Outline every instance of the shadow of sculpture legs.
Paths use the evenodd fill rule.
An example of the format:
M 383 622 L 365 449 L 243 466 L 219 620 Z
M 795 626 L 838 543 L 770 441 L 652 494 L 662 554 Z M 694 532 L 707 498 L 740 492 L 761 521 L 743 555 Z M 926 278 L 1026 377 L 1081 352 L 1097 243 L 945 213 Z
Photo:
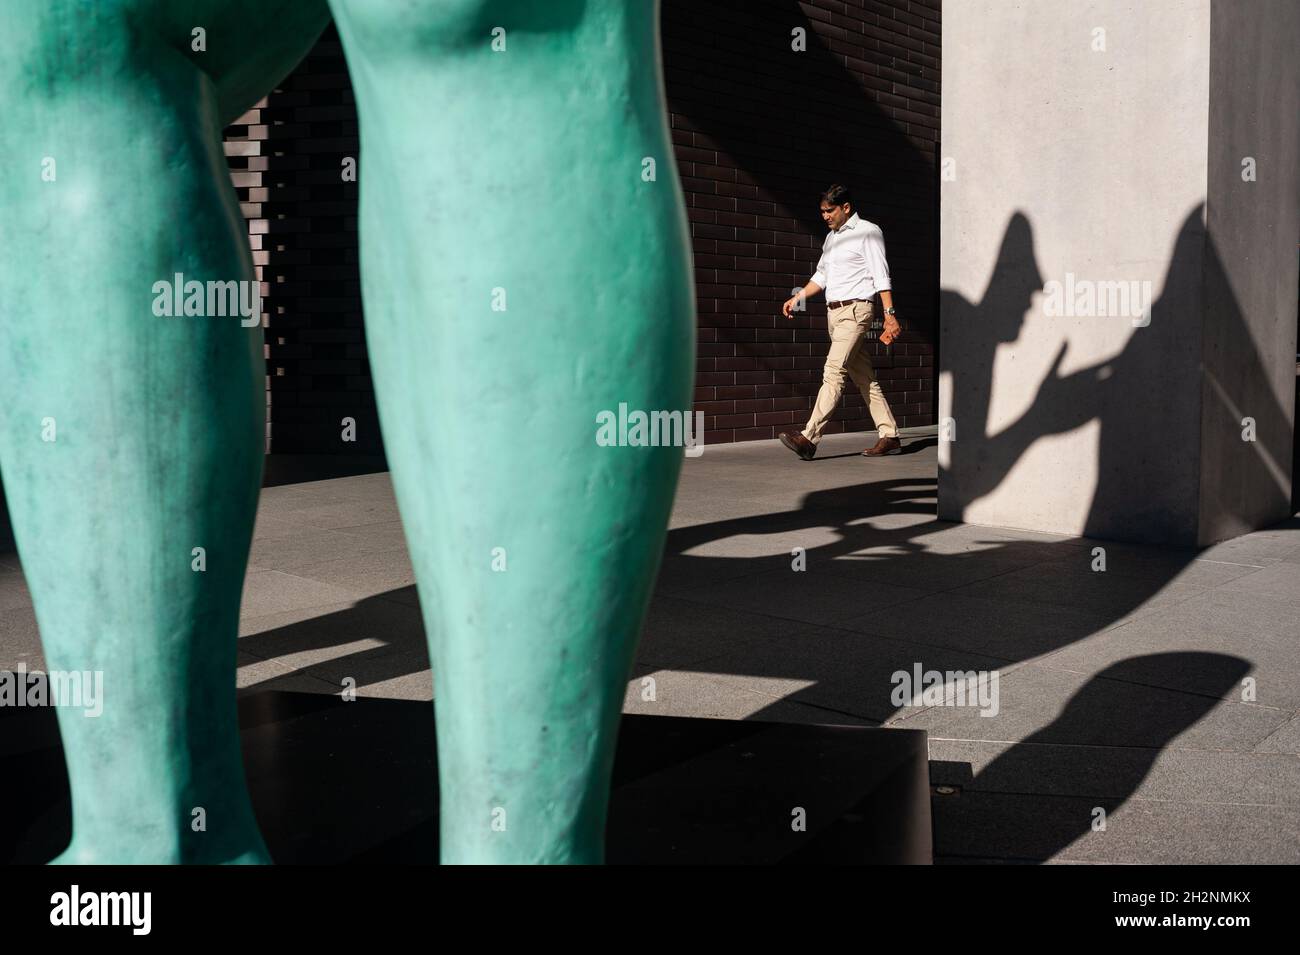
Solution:
M 1052 860 L 1073 846 L 1075 858 L 1089 858 L 1090 843 L 1125 838 L 1112 822 L 1118 810 L 1140 789 L 1159 757 L 1175 739 L 1205 718 L 1250 671 L 1250 663 L 1232 655 L 1198 652 L 1175 652 L 1137 656 L 1120 661 L 1095 674 L 1066 704 L 1057 718 L 998 755 L 966 784 L 966 792 L 954 799 L 935 799 L 936 852 L 957 857 L 969 853 L 1041 861 Z M 1196 692 L 1174 691 L 1161 686 L 1170 673 L 1179 673 Z M 1116 862 L 1115 848 L 1098 854 Z

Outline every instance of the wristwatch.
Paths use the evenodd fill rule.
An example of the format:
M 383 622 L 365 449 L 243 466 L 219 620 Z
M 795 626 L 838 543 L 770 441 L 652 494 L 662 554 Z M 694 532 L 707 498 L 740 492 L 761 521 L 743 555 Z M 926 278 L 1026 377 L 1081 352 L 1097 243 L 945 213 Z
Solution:
M 896 314 L 896 309 L 892 306 L 891 306 L 884 309 L 884 314 L 887 315 L 892 316 Z

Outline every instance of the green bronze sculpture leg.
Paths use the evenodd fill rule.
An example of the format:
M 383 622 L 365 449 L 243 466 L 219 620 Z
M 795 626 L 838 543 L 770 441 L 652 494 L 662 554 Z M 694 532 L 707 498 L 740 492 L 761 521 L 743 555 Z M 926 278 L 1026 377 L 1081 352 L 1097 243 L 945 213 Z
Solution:
M 420 580 L 438 689 L 443 855 L 447 861 L 598 861 L 618 713 L 675 486 L 682 448 L 601 445 L 596 424 L 617 410 L 686 412 L 690 395 L 693 311 L 685 221 L 664 120 L 654 5 L 626 0 L 398 4 L 374 2 L 339 9 L 363 111 L 364 255 L 368 329 L 395 483 Z M 102 714 L 59 710 L 74 798 L 74 840 L 64 858 L 79 861 L 260 861 L 266 858 L 242 784 L 232 685 L 235 625 L 260 471 L 260 335 L 235 316 L 159 316 L 159 281 L 251 281 L 244 235 L 221 158 L 220 129 L 305 51 L 322 24 L 315 4 L 64 3 L 0 3 L 0 93 L 8 110 L 0 132 L 0 198 L 12 219 L 0 235 L 0 374 L 6 384 L 0 447 L 10 507 L 50 669 L 103 674 Z M 257 20 L 277 27 L 263 49 L 187 51 L 192 19 L 214 39 L 259 36 Z
M 658 4 L 644 0 L 412 2 L 334 0 L 361 114 L 362 266 L 368 340 L 388 458 L 417 576 L 434 672 L 441 787 L 441 851 L 444 862 L 600 862 L 609 778 L 622 699 L 646 603 L 656 572 L 682 455 L 679 447 L 602 446 L 596 439 L 600 412 L 690 410 L 695 311 L 688 234 L 667 127 L 658 56 Z
M 103 691 L 97 705 L 57 710 L 72 790 L 73 840 L 59 862 L 258 862 L 268 858 L 245 789 L 235 714 L 234 677 L 238 610 L 259 486 L 264 412 L 262 334 L 247 312 L 217 317 L 203 294 L 201 315 L 164 315 L 178 274 L 186 281 L 251 282 L 253 275 L 246 234 L 224 162 L 220 131 L 307 51 L 327 19 L 322 5 L 234 3 L 56 2 L 34 4 L 0 0 L 0 163 L 0 207 L 7 213 L 0 235 L 0 457 L 8 503 L 50 670 L 82 673 Z M 280 19 L 266 50 L 249 49 L 254 15 Z M 191 46 L 191 23 L 205 25 L 208 60 Z M 237 54 L 220 46 L 223 37 L 242 46 Z

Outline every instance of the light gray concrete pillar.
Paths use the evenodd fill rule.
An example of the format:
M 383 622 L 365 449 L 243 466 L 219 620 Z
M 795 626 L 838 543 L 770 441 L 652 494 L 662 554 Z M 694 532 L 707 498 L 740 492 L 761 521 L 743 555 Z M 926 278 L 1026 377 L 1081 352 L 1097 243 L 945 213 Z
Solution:
M 1190 545 L 1223 539 L 1284 518 L 1290 514 L 1300 220 L 1300 5 L 1291 0 L 957 0 L 944 5 L 942 117 L 939 516 L 946 519 L 1114 539 Z

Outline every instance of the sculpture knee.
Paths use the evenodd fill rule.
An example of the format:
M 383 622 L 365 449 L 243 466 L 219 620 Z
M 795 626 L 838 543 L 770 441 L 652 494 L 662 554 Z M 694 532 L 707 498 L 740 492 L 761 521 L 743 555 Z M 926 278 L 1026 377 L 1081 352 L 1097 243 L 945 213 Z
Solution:
M 330 20 L 326 0 L 168 0 L 117 0 L 113 3 L 87 4 L 79 0 L 49 0 L 17 10 L 0 9 L 0 88 L 19 88 L 50 100 L 102 99 L 106 78 L 116 88 L 138 82 L 142 87 L 158 89 L 172 110 L 188 115 L 189 105 L 212 95 L 221 125 L 227 125 L 273 87 L 305 56 Z
M 362 50 L 382 50 L 385 57 L 405 53 L 427 55 L 432 48 L 462 48 L 477 44 L 490 53 L 492 40 L 504 36 L 508 44 L 510 33 L 560 32 L 573 29 L 580 23 L 590 0 L 550 0 L 546 3 L 537 3 L 532 0 L 441 0 L 416 6 L 405 0 L 331 0 L 331 6 L 342 27 Z

